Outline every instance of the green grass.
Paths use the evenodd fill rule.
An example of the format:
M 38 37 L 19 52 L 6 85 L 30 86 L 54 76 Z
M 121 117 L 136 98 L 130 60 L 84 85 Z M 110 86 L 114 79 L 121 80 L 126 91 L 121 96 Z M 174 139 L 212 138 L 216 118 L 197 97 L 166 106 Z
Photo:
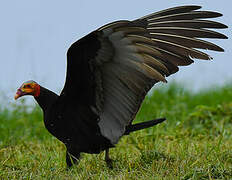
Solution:
M 164 88 L 153 89 L 155 91 L 146 98 L 136 118 L 136 122 L 144 121 L 160 117 L 166 117 L 167 121 L 152 128 L 136 132 L 122 138 L 116 148 L 110 150 L 110 154 L 114 161 L 114 170 L 108 169 L 104 161 L 104 153 L 97 155 L 82 154 L 82 158 L 78 166 L 66 171 L 65 158 L 65 148 L 63 144 L 50 135 L 44 127 L 43 123 L 41 110 L 37 107 L 27 107 L 22 100 L 22 106 L 13 106 L 10 110 L 2 108 L 0 111 L 0 179 L 91 179 L 232 179 L 232 86 L 230 85 L 214 89 L 210 89 L 195 93 L 188 90 L 184 90 L 184 86 L 172 84 Z

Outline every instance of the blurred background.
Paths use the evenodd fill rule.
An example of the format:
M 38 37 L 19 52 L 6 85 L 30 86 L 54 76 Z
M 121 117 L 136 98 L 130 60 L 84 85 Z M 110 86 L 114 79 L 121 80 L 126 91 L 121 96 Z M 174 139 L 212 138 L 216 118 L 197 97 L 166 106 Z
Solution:
M 225 16 L 215 19 L 215 20 L 223 23 L 231 27 L 232 23 L 231 16 L 231 1 L 196 0 L 192 4 L 193 0 L 177 1 L 178 0 L 170 1 L 166 0 L 158 1 L 151 0 L 137 1 L 121 1 L 123 0 L 111 1 L 103 0 L 99 1 L 77 0 L 61 1 L 49 0 L 32 1 L 30 0 L 22 0 L 20 1 L 1 1 L 0 10 L 0 19 L 1 25 L 0 32 L 0 47 L 1 51 L 0 56 L 0 89 L 2 101 L 1 104 L 6 104 L 14 102 L 13 98 L 16 90 L 24 81 L 33 79 L 43 86 L 58 93 L 62 90 L 65 81 L 66 65 L 66 54 L 67 50 L 72 43 L 90 32 L 109 22 L 124 19 L 132 20 L 154 12 L 175 6 L 186 5 L 201 5 L 204 10 L 216 11 L 221 13 Z M 212 61 L 202 61 L 196 60 L 195 63 L 188 67 L 182 67 L 178 73 L 173 75 L 167 79 L 169 82 L 174 81 L 183 83 L 190 89 L 197 91 L 203 88 L 210 88 L 231 82 L 232 78 L 232 74 L 231 70 L 232 64 L 232 60 L 230 28 L 218 31 L 228 36 L 229 40 L 215 40 L 211 41 L 224 48 L 225 53 L 213 52 L 207 52 L 215 59 Z

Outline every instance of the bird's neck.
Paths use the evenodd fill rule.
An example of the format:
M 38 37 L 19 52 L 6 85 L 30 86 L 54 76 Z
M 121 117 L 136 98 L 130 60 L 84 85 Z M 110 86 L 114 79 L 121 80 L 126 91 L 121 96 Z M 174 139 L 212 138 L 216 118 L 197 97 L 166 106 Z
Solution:
M 54 104 L 58 97 L 58 95 L 51 91 L 41 86 L 40 87 L 40 93 L 38 97 L 34 97 L 37 102 L 44 112 L 44 113 Z

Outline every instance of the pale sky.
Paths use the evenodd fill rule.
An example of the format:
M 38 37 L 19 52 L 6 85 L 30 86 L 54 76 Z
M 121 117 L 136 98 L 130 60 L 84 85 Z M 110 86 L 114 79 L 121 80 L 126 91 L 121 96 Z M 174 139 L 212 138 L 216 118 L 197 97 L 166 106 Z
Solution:
M 40 0 L 38 1 L 26 0 L 14 1 L 11 0 L 7 1 L 1 1 L 0 6 L 0 40 L 0 47 L 1 51 L 0 56 L 0 89 L 3 93 L 9 102 L 13 102 L 13 97 L 16 90 L 24 81 L 33 79 L 43 86 L 56 92 L 59 93 L 63 86 L 65 80 L 66 66 L 66 52 L 68 48 L 73 42 L 103 25 L 112 21 L 125 19 L 132 20 L 154 12 L 175 6 L 184 5 L 201 5 L 204 10 L 216 11 L 221 13 L 225 16 L 215 19 L 229 26 L 228 30 L 219 30 L 230 38 L 227 40 L 218 40 L 210 41 L 219 45 L 225 49 L 225 53 L 213 52 L 207 52 L 215 59 L 212 61 L 204 61 L 196 60 L 194 64 L 188 67 L 181 68 L 179 72 L 172 76 L 168 81 L 174 80 L 180 82 L 184 82 L 194 89 L 209 87 L 213 85 L 219 85 L 232 80 L 232 74 L 231 70 L 232 64 L 231 40 L 232 12 L 231 13 L 232 1 L 228 0 L 215 1 L 211 0 L 191 0 L 180 1 L 174 0 L 170 1 L 166 0 L 159 1 L 153 0 L 144 0 L 140 1 L 122 0 L 113 1 L 105 0 L 98 1 L 78 0 L 61 1 L 55 0 Z

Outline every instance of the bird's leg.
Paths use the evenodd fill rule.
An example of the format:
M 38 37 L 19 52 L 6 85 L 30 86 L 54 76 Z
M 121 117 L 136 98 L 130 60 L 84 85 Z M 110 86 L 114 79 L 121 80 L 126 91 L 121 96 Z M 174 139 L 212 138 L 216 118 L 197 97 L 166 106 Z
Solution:
M 66 154 L 66 163 L 68 168 L 70 168 L 73 164 L 77 164 L 79 161 L 80 157 L 80 153 L 75 153 L 75 155 L 71 154 L 67 149 Z
M 105 152 L 105 160 L 107 165 L 111 170 L 113 168 L 112 161 L 112 159 L 110 159 L 109 154 L 109 149 L 106 149 Z

